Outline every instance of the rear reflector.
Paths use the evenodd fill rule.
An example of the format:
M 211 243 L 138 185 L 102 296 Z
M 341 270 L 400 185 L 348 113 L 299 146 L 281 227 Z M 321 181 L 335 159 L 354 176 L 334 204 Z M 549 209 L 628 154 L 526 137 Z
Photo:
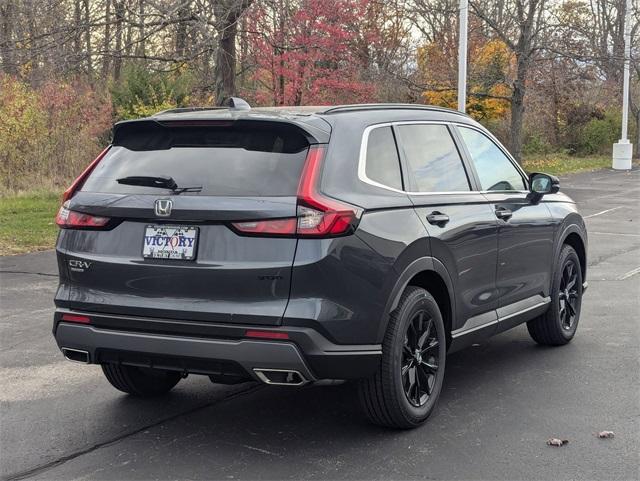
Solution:
M 93 229 L 105 227 L 111 218 L 106 217 L 94 216 L 87 214 L 81 213 L 68 209 L 68 203 L 64 203 L 60 208 L 56 217 L 56 223 L 60 228 Z
M 77 323 L 86 324 L 90 324 L 90 318 L 86 316 L 77 315 L 69 314 L 63 314 L 61 320 L 63 321 Z
M 289 339 L 289 335 L 285 332 L 272 331 L 246 330 L 245 333 L 245 337 L 250 338 L 268 339 L 281 340 Z

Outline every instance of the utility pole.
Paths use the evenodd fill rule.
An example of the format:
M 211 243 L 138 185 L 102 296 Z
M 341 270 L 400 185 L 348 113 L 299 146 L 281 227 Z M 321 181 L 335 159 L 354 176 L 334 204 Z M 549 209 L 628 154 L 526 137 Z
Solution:
M 458 88 L 457 92 L 458 96 L 458 110 L 464 113 L 466 110 L 466 89 L 467 67 L 467 41 L 468 19 L 468 0 L 459 0 L 459 26 L 458 79 Z
M 632 166 L 632 154 L 633 146 L 629 141 L 627 134 L 628 130 L 629 90 L 630 64 L 631 26 L 631 20 L 632 0 L 627 0 L 626 5 L 624 33 L 624 40 L 625 44 L 624 57 L 623 92 L 622 121 L 622 128 L 621 137 L 619 141 L 613 145 L 613 160 L 612 165 L 613 169 L 622 170 L 629 170 Z

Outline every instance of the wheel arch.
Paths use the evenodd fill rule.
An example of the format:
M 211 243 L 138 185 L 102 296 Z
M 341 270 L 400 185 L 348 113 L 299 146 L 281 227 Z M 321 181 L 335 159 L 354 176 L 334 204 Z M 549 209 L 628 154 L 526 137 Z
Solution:
M 582 239 L 578 233 L 574 232 L 570 232 L 563 240 L 562 244 L 565 245 L 566 244 L 571 246 L 576 252 L 578 256 L 583 277 L 583 280 L 586 276 L 586 247 Z
M 555 248 L 554 265 L 554 272 L 557 267 L 556 265 L 558 261 L 562 247 L 565 245 L 570 245 L 576 252 L 578 256 L 582 273 L 583 281 L 586 281 L 587 271 L 587 239 L 585 229 L 576 224 L 570 224 L 564 228 L 559 238 L 560 239 Z
M 455 296 L 452 282 L 446 267 L 437 259 L 430 257 L 422 257 L 409 264 L 399 277 L 388 300 L 385 310 L 385 316 L 378 332 L 378 340 L 381 342 L 388 325 L 390 313 L 397 308 L 400 299 L 407 286 L 412 285 L 425 289 L 434 297 L 440 309 L 445 327 L 448 348 L 451 342 L 451 333 L 455 317 Z

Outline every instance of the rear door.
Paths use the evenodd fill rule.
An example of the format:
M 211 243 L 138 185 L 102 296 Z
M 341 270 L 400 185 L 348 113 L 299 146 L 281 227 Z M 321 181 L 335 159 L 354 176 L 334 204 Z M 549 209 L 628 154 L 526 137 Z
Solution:
M 455 145 L 449 126 L 439 123 L 417 123 L 395 125 L 409 182 L 410 197 L 429 234 L 432 256 L 441 261 L 447 268 L 454 286 L 456 313 L 453 328 L 454 338 L 470 330 L 482 329 L 483 334 L 490 335 L 495 326 L 497 301 L 496 288 L 497 222 L 487 200 L 478 192 L 474 192 L 461 156 Z
M 116 136 L 113 145 L 68 204 L 70 210 L 111 219 L 108 228 L 99 230 L 61 229 L 58 248 L 62 261 L 69 266 L 68 277 L 61 280 L 63 295 L 57 299 L 58 305 L 89 311 L 216 322 L 279 325 L 288 299 L 292 266 L 297 240 L 291 237 L 253 237 L 234 228 L 234 222 L 250 228 L 253 221 L 296 217 L 296 193 L 309 145 L 308 138 L 292 125 L 252 121 L 227 125 L 183 124 L 137 126 Z M 124 183 L 117 179 L 148 176 L 171 178 L 179 189 L 160 188 Z

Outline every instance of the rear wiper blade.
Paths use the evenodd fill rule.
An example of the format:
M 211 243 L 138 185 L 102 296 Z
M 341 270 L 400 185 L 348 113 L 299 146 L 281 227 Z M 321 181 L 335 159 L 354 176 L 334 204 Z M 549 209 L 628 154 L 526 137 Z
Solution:
M 179 187 L 173 178 L 169 176 L 129 176 L 121 178 L 115 180 L 121 184 L 159 188 L 163 188 L 171 190 L 175 193 L 178 194 L 185 192 L 202 192 L 202 186 L 186 187 Z
M 130 176 L 117 179 L 117 182 L 121 184 L 130 185 L 151 187 L 164 188 L 174 190 L 178 187 L 177 184 L 173 178 L 168 176 Z

